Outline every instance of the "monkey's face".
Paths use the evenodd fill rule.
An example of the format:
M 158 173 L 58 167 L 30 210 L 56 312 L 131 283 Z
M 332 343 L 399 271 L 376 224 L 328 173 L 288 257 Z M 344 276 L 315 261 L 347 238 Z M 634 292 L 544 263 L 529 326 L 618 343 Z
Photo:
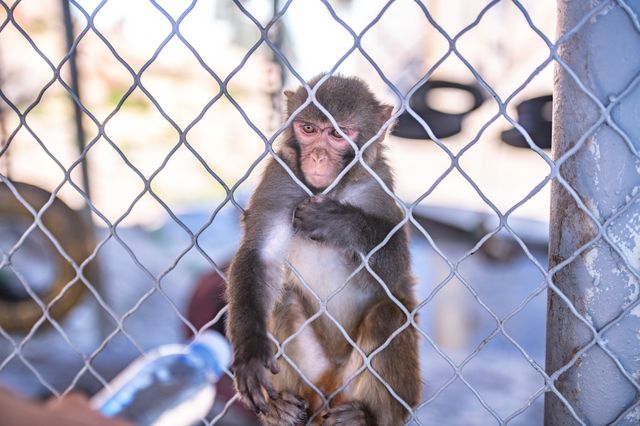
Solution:
M 318 190 L 326 189 L 354 157 L 355 151 L 352 146 L 333 126 L 327 117 L 327 113 L 333 118 L 342 132 L 361 149 L 367 143 L 367 148 L 362 152 L 363 160 L 369 164 L 376 158 L 378 150 L 376 144 L 368 143 L 379 131 L 383 125 L 390 119 L 393 107 L 379 102 L 364 82 L 356 78 L 349 78 L 337 76 L 331 76 L 322 83 L 315 93 L 315 102 L 308 103 L 310 94 L 305 87 L 301 86 L 294 91 L 285 91 L 288 115 L 296 114 L 286 139 L 286 143 L 295 153 L 296 159 L 291 161 L 297 166 L 307 184 Z M 313 89 L 324 76 L 320 75 L 310 81 L 309 86 Z M 383 131 L 374 142 L 382 141 L 384 137 Z M 296 111 L 306 102 L 308 104 L 300 111 Z
M 317 189 L 323 189 L 330 185 L 342 170 L 347 162 L 348 158 L 353 157 L 353 150 L 347 139 L 343 138 L 330 122 L 324 121 L 299 119 L 293 122 L 294 135 L 299 144 L 300 160 L 300 167 L 307 183 Z M 359 132 L 348 125 L 339 124 L 342 131 L 354 142 Z

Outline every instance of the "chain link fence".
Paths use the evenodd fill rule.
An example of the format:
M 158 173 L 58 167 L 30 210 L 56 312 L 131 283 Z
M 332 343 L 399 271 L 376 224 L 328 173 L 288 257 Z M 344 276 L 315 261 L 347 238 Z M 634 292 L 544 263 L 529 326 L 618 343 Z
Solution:
M 429 424 L 429 410 L 456 382 L 470 392 L 483 413 L 480 420 L 467 418 L 463 424 L 530 424 L 529 410 L 546 398 L 545 420 L 550 424 L 636 424 L 640 416 L 640 375 L 638 330 L 640 218 L 637 113 L 625 113 L 640 97 L 640 3 L 632 1 L 560 2 L 560 35 L 555 41 L 532 19 L 528 2 L 499 0 L 484 3 L 472 21 L 455 32 L 445 28 L 428 2 L 410 2 L 429 28 L 429 37 L 436 37 L 447 47 L 409 84 L 400 84 L 397 68 L 393 78 L 369 51 L 367 36 L 400 0 L 382 2 L 361 28 L 355 29 L 341 13 L 343 2 L 315 1 L 351 41 L 322 72 L 335 73 L 356 53 L 399 105 L 391 121 L 408 115 L 417 121 L 445 159 L 446 167 L 431 183 L 417 182 L 421 195 L 408 201 L 390 190 L 362 160 L 361 150 L 348 168 L 360 162 L 405 212 L 405 217 L 359 266 L 376 277 L 367 259 L 405 225 L 428 244 L 430 251 L 445 265 L 446 273 L 428 286 L 414 312 L 407 311 L 378 276 L 378 281 L 408 320 L 390 339 L 407 327 L 416 327 L 429 353 L 445 363 L 450 375 L 439 384 L 426 380 L 425 400 L 416 407 L 408 406 L 371 366 L 371 361 L 390 341 L 366 355 L 336 319 L 332 320 L 365 362 L 333 395 L 323 395 L 286 354 L 286 346 L 316 318 L 330 314 L 322 308 L 284 342 L 278 342 L 279 353 L 327 403 L 367 368 L 410 413 L 409 424 Z M 250 27 L 250 35 L 221 71 L 211 63 L 225 52 L 206 52 L 201 39 L 186 34 L 192 21 L 219 2 L 138 2 L 133 11 L 161 18 L 163 25 L 148 29 L 150 50 L 144 62 L 132 57 L 127 49 L 116 46 L 100 20 L 116 0 L 62 2 L 67 31 L 73 20 L 77 31 L 67 33 L 67 50 L 57 55 L 34 34 L 39 22 L 25 21 L 21 13 L 28 0 L 0 1 L 0 46 L 3 64 L 14 61 L 1 37 L 10 31 L 29 55 L 36 56 L 47 76 L 34 94 L 20 98 L 5 72 L 0 83 L 2 122 L 0 217 L 15 233 L 1 246 L 0 285 L 17 284 L 19 295 L 3 292 L 0 333 L 0 374 L 14 368 L 35 380 L 50 394 L 58 397 L 80 386 L 91 390 L 106 385 L 117 369 L 108 362 L 117 345 L 128 348 L 128 357 L 145 352 L 154 342 L 148 335 L 164 333 L 158 311 L 148 307 L 157 302 L 192 334 L 221 323 L 225 310 L 196 328 L 188 317 L 186 296 L 175 291 L 195 257 L 224 278 L 224 264 L 232 245 L 210 235 L 234 221 L 246 202 L 243 193 L 263 161 L 272 156 L 297 180 L 277 154 L 277 138 L 293 118 L 271 130 L 277 111 L 282 75 L 310 90 L 287 49 L 286 16 L 301 0 L 266 2 L 228 2 L 224 10 L 233 9 L 232 25 Z M 515 90 L 496 90 L 460 42 L 492 12 L 508 3 L 546 48 L 545 58 L 517 79 Z M 514 127 L 545 165 L 547 175 L 508 209 L 492 199 L 463 165 L 465 156 L 482 142 L 491 127 L 502 120 Z M 493 110 L 484 110 L 478 130 L 456 150 L 440 138 L 411 102 L 412 97 L 446 62 L 456 59 L 486 94 Z M 493 215 L 495 222 L 459 255 L 451 256 L 420 217 L 421 205 L 451 173 L 458 173 Z M 503 312 L 490 305 L 461 267 L 472 255 L 506 234 L 541 278 L 519 303 Z M 417 320 L 453 282 L 460 283 L 492 325 L 472 352 L 454 358 Z M 467 371 L 486 345 L 499 337 L 520 354 L 539 383 L 515 408 L 500 409 L 469 379 Z M 554 65 L 562 85 L 556 86 L 555 150 L 551 156 L 512 114 L 513 104 L 544 70 Z M 179 105 L 162 97 L 150 71 L 179 56 L 163 57 L 178 46 L 191 56 L 183 73 L 200 73 L 193 90 L 201 103 L 197 114 L 183 114 Z M 553 195 L 549 267 L 513 223 L 513 213 L 551 185 Z M 204 170 L 207 178 L 193 178 L 216 189 L 220 202 L 195 224 L 166 199 L 167 187 L 189 192 L 189 182 L 173 177 L 185 172 L 184 164 Z M 510 322 L 544 294 L 550 297 L 546 364 L 509 331 Z M 61 386 L 42 373 L 31 342 L 52 329 L 73 352 L 78 370 Z M 150 253 L 123 224 L 132 217 L 144 217 L 147 204 L 158 206 L 172 221 L 178 245 Z M 127 131 L 112 130 L 125 109 L 159 115 L 162 131 L 173 141 L 152 155 L 154 161 L 141 161 L 150 152 L 126 146 L 121 137 L 155 139 L 154 130 L 132 119 L 124 124 Z M 89 61 L 95 46 L 106 49 L 122 71 L 114 81 L 115 91 L 81 91 L 84 79 L 101 79 L 99 62 L 86 77 L 76 69 L 75 61 Z M 609 49 L 593 35 L 593 46 L 583 42 L 589 33 L 607 30 L 624 34 L 615 50 L 624 72 L 607 69 L 600 76 L 592 63 L 576 68 L 589 49 Z M 77 120 L 66 124 L 78 134 L 80 155 L 69 154 L 69 135 L 58 139 L 47 132 L 61 123 L 37 119 L 65 106 L 69 97 Z M 21 154 L 17 145 L 26 138 L 45 159 L 55 181 L 46 181 L 47 191 L 12 178 L 35 173 L 41 161 Z M 212 128 L 207 119 L 223 103 L 240 116 L 250 147 L 242 147 L 235 129 Z M 123 264 L 136 268 L 136 278 L 148 285 L 133 290 L 113 285 Z M 38 266 L 57 276 L 56 284 L 42 291 L 43 280 L 27 261 L 47 251 L 54 252 Z M 94 190 L 118 184 L 121 173 L 132 175 L 136 193 L 125 200 L 121 194 Z M 239 398 L 230 395 L 202 424 L 224 424 Z M 606 173 L 596 165 L 611 145 L 616 143 L 614 164 L 624 164 L 625 178 L 616 180 L 616 167 Z M 218 162 L 240 152 L 250 159 L 233 178 Z M 235 81 L 247 68 L 260 76 L 258 85 L 238 88 Z M 65 321 L 81 308 L 91 320 L 83 327 L 68 325 Z M 92 97 L 112 97 L 111 107 L 96 112 L 90 105 Z M 210 141 L 231 138 L 228 147 L 199 145 L 193 142 L 200 134 Z M 101 165 L 103 155 L 115 158 L 120 168 L 110 171 Z M 150 315 L 141 326 L 133 326 L 131 319 L 146 308 Z M 100 336 L 87 343 L 78 337 L 98 328 Z M 246 102 L 246 92 L 261 92 L 260 102 Z M 136 300 L 129 305 L 118 302 L 126 291 Z M 156 255 L 170 260 L 164 264 L 148 260 Z M 83 295 L 91 302 L 83 308 L 76 303 Z M 616 84 L 601 88 L 613 72 Z M 427 372 L 433 359 L 425 358 L 422 367 Z M 126 24 L 117 37 L 127 40 Z M 59 201 L 66 196 L 75 211 Z M 328 113 L 311 95 L 309 100 Z M 257 66 L 248 64 L 260 55 Z M 339 297 L 340 288 L 328 298 Z M 120 212 L 112 204 L 127 207 Z

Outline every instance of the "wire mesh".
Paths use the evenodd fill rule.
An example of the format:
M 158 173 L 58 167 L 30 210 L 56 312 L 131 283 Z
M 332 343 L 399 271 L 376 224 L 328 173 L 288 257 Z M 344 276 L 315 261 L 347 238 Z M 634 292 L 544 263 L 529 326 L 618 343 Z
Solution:
M 640 34 L 639 17 L 624 0 L 602 1 L 571 30 L 554 42 L 538 29 L 522 2 L 512 0 L 530 27 L 548 48 L 548 55 L 509 96 L 502 98 L 458 48 L 460 38 L 476 27 L 487 13 L 502 1 L 494 0 L 484 6 L 475 20 L 455 34 L 449 34 L 440 24 L 426 3 L 415 1 L 427 20 L 448 43 L 448 49 L 404 95 L 363 47 L 362 39 L 382 18 L 395 1 L 389 0 L 360 32 L 354 31 L 338 14 L 330 1 L 321 0 L 328 13 L 352 37 L 352 43 L 320 81 L 319 86 L 354 52 L 360 53 L 399 100 L 401 105 L 374 137 L 359 150 L 350 140 L 357 153 L 327 192 L 333 188 L 356 165 L 360 164 L 404 211 L 404 217 L 370 253 L 363 254 L 360 266 L 350 276 L 365 270 L 375 278 L 388 296 L 404 313 L 407 321 L 370 355 L 363 352 L 338 320 L 327 311 L 327 304 L 346 286 L 346 282 L 325 299 L 316 294 L 291 264 L 287 264 L 322 308 L 302 324 L 299 329 L 283 342 L 276 341 L 278 353 L 324 401 L 325 406 L 364 371 L 369 371 L 409 413 L 409 422 L 424 424 L 417 413 L 435 400 L 457 379 L 464 384 L 486 411 L 501 425 L 516 419 L 537 399 L 548 392 L 555 394 L 579 424 L 589 424 L 556 386 L 556 381 L 593 347 L 602 349 L 636 391 L 640 392 L 638 377 L 626 369 L 616 354 L 607 344 L 605 334 L 639 305 L 639 298 L 623 307 L 614 319 L 598 328 L 580 312 L 553 281 L 555 275 L 598 242 L 604 241 L 619 255 L 626 269 L 640 281 L 640 272 L 612 238 L 608 230 L 612 223 L 640 199 L 640 193 L 634 196 L 612 216 L 603 221 L 592 212 L 560 172 L 560 168 L 584 146 L 586 140 L 604 125 L 613 129 L 625 142 L 632 156 L 640 157 L 630 136 L 616 122 L 611 111 L 640 83 L 640 72 L 617 94 L 604 103 L 593 93 L 559 55 L 559 48 L 595 16 L 609 8 L 619 8 L 624 11 Z M 5 16 L 0 25 L 0 33 L 8 27 L 14 28 L 50 69 L 51 75 L 33 102 L 21 109 L 0 89 L 0 99 L 20 119 L 17 127 L 8 131 L 5 143 L 0 150 L 0 158 L 6 156 L 18 132 L 27 131 L 64 176 L 51 193 L 51 197 L 43 206 L 34 208 L 7 175 L 0 174 L 0 180 L 34 219 L 11 249 L 2 252 L 0 267 L 11 271 L 42 311 L 42 316 L 20 339 L 0 327 L 0 334 L 12 347 L 11 353 L 0 362 L 0 372 L 15 359 L 20 360 L 54 396 L 60 396 L 70 392 L 84 373 L 92 374 L 104 387 L 109 385 L 92 364 L 108 344 L 119 335 L 125 336 L 140 354 L 145 351 L 128 332 L 124 324 L 149 298 L 159 295 L 167 301 L 171 309 L 194 335 L 199 333 L 163 288 L 163 282 L 189 251 L 196 250 L 224 278 L 224 271 L 200 244 L 199 239 L 223 208 L 229 204 L 242 211 L 242 205 L 237 199 L 237 191 L 264 158 L 273 157 L 299 185 L 311 194 L 273 147 L 276 140 L 304 107 L 312 103 L 325 113 L 336 129 L 340 129 L 333 117 L 315 98 L 316 88 L 310 88 L 282 50 L 271 39 L 271 31 L 286 14 L 294 0 L 283 1 L 270 21 L 265 26 L 251 13 L 243 2 L 234 0 L 235 7 L 259 30 L 260 37 L 248 50 L 236 67 L 224 78 L 220 77 L 182 33 L 181 26 L 198 2 L 192 0 L 176 18 L 157 2 L 150 0 L 150 5 L 165 18 L 171 29 L 147 61 L 136 71 L 95 24 L 108 0 L 103 0 L 90 12 L 78 1 L 70 0 L 71 7 L 85 19 L 68 52 L 58 63 L 51 60 L 16 19 L 15 13 L 22 0 L 11 3 L 0 1 Z M 530 83 L 542 69 L 554 63 L 563 68 L 600 111 L 600 119 L 562 156 L 555 161 L 535 143 L 520 123 L 509 115 L 507 107 Z M 497 109 L 465 147 L 455 153 L 435 135 L 430 126 L 411 106 L 409 101 L 418 88 L 432 77 L 435 70 L 451 56 L 459 59 L 491 98 Z M 503 213 L 460 164 L 460 158 L 480 140 L 488 127 L 502 117 L 520 132 L 529 146 L 550 168 L 549 174 L 519 202 Z M 421 124 L 434 142 L 450 160 L 449 168 L 415 201 L 407 203 L 392 191 L 363 160 L 362 153 L 376 138 L 384 133 L 401 114 L 407 112 Z M 552 181 L 557 182 L 571 195 L 582 212 L 590 218 L 598 233 L 570 257 L 549 269 L 539 261 L 508 221 L 510 215 Z M 499 223 L 460 258 L 450 259 L 415 215 L 415 208 L 454 170 L 461 175 L 499 219 Z M 544 277 L 544 282 L 504 317 L 495 313 L 459 270 L 459 266 L 498 233 L 506 231 Z M 551 291 L 560 297 L 572 314 L 588 328 L 592 337 L 562 368 L 549 374 L 505 328 L 508 321 L 524 310 L 529 302 L 544 291 Z M 269 137 L 254 122 L 229 90 L 229 84 L 256 51 L 265 46 L 271 50 L 280 64 L 308 90 L 309 98 Z M 416 228 L 448 267 L 449 273 L 413 311 L 408 311 L 371 267 L 369 261 L 402 227 L 408 224 Z M 416 315 L 454 278 L 459 281 L 494 322 L 494 328 L 478 347 L 459 363 L 455 361 L 416 323 Z M 372 366 L 372 359 L 387 347 L 394 338 L 408 327 L 414 327 L 452 369 L 453 375 L 417 407 L 410 407 Z M 188 49 L 204 71 L 214 79 L 220 88 L 191 122 L 181 126 L 145 86 L 142 77 L 167 45 L 176 39 Z M 209 165 L 201 153 L 189 141 L 188 134 L 220 99 L 227 99 L 264 144 L 264 149 L 235 184 L 229 185 Z M 503 335 L 545 382 L 523 405 L 506 416 L 499 413 L 465 376 L 463 370 L 492 338 Z M 286 353 L 287 345 L 322 315 L 329 317 L 364 362 L 332 395 L 324 395 Z M 134 91 L 141 91 L 179 136 L 179 142 L 171 148 L 162 163 L 147 177 L 108 134 L 108 125 Z M 77 52 L 79 43 L 90 33 L 96 35 L 133 80 L 106 119 L 101 119 L 86 106 L 62 75 L 62 69 Z M 225 196 L 206 222 L 195 231 L 182 221 L 151 184 L 180 148 L 186 148 L 225 191 Z M 146 267 L 136 252 L 120 234 L 118 227 L 142 197 L 152 196 L 191 241 L 159 275 Z M 143 188 L 119 218 L 111 220 L 96 206 L 83 187 L 71 177 L 100 139 L 104 140 L 140 180 Z M 67 167 L 60 161 L 41 136 L 30 126 L 28 118 L 54 83 L 60 84 L 82 113 L 97 129 L 96 135 L 88 141 L 78 158 Z M 124 249 L 133 262 L 153 284 L 124 315 L 117 314 L 86 275 L 87 268 L 109 241 L 114 241 Z M 97 242 L 90 255 L 78 262 L 42 221 L 64 185 L 69 185 L 83 198 L 88 210 L 102 221 L 107 230 L 106 236 Z M 50 314 L 51 309 L 73 285 L 85 286 L 116 328 L 87 356 Z M 74 270 L 75 275 L 54 299 L 46 301 L 31 289 L 29 281 L 12 265 L 12 258 L 30 236 L 41 231 Z M 83 366 L 66 389 L 55 389 L 23 354 L 25 346 L 47 323 L 52 325 L 82 359 Z M 237 396 L 228 401 L 214 419 L 202 420 L 207 424 L 216 424 L 237 400 Z M 615 420 L 620 421 L 640 405 L 637 397 Z M 216 324 L 222 317 L 224 310 L 206 325 Z

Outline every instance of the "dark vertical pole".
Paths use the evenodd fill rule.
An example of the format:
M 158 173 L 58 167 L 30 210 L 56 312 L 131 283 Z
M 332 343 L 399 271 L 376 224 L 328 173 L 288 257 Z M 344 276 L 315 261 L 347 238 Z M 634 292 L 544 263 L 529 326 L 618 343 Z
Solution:
M 275 32 L 274 43 L 275 47 L 279 50 L 281 50 L 283 43 L 283 29 L 284 25 L 283 21 L 284 17 L 283 16 L 274 26 Z M 280 73 L 279 78 L 280 76 L 281 87 L 284 83 L 285 75 L 284 69 L 284 65 L 278 56 L 274 52 L 273 59 L 274 63 L 278 64 Z M 273 18 L 274 20 L 279 11 L 279 0 L 273 0 Z
M 6 107 L 4 102 L 0 101 L 0 173 L 3 173 L 3 163 L 4 165 L 4 172 L 6 177 L 10 179 L 11 170 L 10 155 L 8 147 L 8 133 L 6 125 Z M 5 81 L 4 80 L 4 75 L 2 65 L 0 62 L 0 91 L 3 89 Z M 0 47 L 0 58 L 2 57 L 1 46 Z
M 271 97 L 272 111 L 271 117 L 269 121 L 273 129 L 278 128 L 281 124 L 281 116 L 282 112 L 281 103 L 281 92 L 284 85 L 284 80 L 285 76 L 284 65 L 275 51 L 272 54 L 272 65 L 267 87 L 268 92 Z M 280 51 L 282 47 L 283 33 L 283 23 L 282 18 L 275 22 L 276 17 L 279 11 L 279 0 L 273 0 L 272 19 L 274 23 L 270 32 L 274 35 L 271 37 L 274 47 Z
M 62 6 L 67 51 L 71 52 L 68 62 L 70 71 L 70 85 L 72 90 L 76 95 L 79 101 L 81 98 L 79 83 L 79 76 L 76 59 L 76 51 L 73 46 L 74 38 L 74 31 L 70 8 L 69 0 L 61 0 Z M 80 154 L 85 151 L 85 134 L 82 119 L 82 112 L 79 103 L 73 100 L 76 137 L 78 149 Z M 83 188 L 89 199 L 91 198 L 90 193 L 90 189 L 88 167 L 87 159 L 83 158 L 80 164 L 82 173 Z
M 82 119 L 82 111 L 80 107 L 81 96 L 79 84 L 79 74 L 77 66 L 76 55 L 77 52 L 73 45 L 74 41 L 74 29 L 71 14 L 69 0 L 61 0 L 67 50 L 71 53 L 68 61 L 70 72 L 70 85 L 72 90 L 76 96 L 78 101 L 72 100 L 74 111 L 74 120 L 76 135 L 77 146 L 80 155 L 82 155 L 86 146 L 84 129 Z M 89 203 L 91 199 L 88 165 L 88 161 L 86 157 L 82 157 L 80 162 L 82 177 L 82 185 L 87 197 L 84 211 L 86 220 L 85 224 L 87 233 L 87 244 L 92 247 L 95 244 L 96 236 L 96 230 L 93 225 Z M 111 320 L 108 316 L 105 310 L 96 307 L 97 317 L 96 319 L 99 332 L 96 341 L 100 341 L 111 332 Z M 92 283 L 99 291 L 101 290 L 100 269 L 100 264 L 94 260 L 86 267 L 98 269 Z

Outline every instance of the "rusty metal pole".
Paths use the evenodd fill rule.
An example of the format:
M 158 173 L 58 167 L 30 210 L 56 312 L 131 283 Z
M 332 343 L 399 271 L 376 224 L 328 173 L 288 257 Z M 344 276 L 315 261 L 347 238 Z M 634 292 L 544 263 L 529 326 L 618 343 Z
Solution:
M 640 308 L 638 304 L 640 280 L 640 143 L 640 3 L 627 1 L 610 1 L 558 0 L 558 34 L 561 38 L 579 24 L 584 17 L 598 9 L 576 32 L 559 46 L 559 56 L 573 71 L 574 75 L 557 63 L 554 97 L 553 159 L 560 163 L 559 174 L 576 191 L 579 201 L 556 179 L 552 186 L 549 261 L 552 281 L 568 300 L 549 289 L 546 369 L 562 397 L 548 391 L 545 401 L 545 426 L 562 426 L 578 424 L 597 425 L 640 425 Z M 577 152 L 564 160 L 563 156 L 577 147 Z M 585 91 L 593 93 L 600 106 Z

